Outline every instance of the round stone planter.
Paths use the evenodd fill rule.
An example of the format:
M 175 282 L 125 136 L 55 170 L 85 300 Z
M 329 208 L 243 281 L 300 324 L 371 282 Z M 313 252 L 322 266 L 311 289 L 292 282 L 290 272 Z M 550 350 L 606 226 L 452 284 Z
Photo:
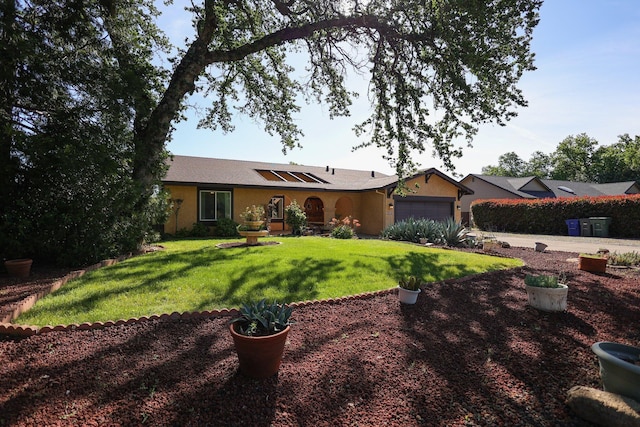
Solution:
M 25 278 L 29 277 L 32 264 L 32 259 L 15 259 L 11 260 L 5 260 L 4 264 L 7 271 L 11 276 L 21 278 Z
M 399 286 L 398 289 L 398 293 L 399 301 L 404 304 L 415 304 L 417 301 L 418 296 L 421 291 L 420 289 L 419 289 L 415 291 L 406 289 Z
M 246 229 L 252 231 L 256 231 L 260 230 L 264 223 L 264 221 L 260 220 L 256 220 L 258 221 L 244 221 L 244 225 L 248 228 Z
M 602 382 L 605 391 L 629 397 L 640 402 L 640 348 L 612 342 L 598 342 L 592 345 L 592 350 L 598 357 Z
M 230 324 L 229 329 L 232 336 L 239 361 L 239 370 L 241 374 L 249 377 L 258 379 L 271 377 L 278 372 L 283 354 L 287 336 L 291 326 L 278 333 L 266 336 L 247 336 L 239 334 L 235 330 L 235 324 Z
M 565 311 L 567 307 L 567 302 L 568 286 L 563 284 L 559 284 L 560 288 L 548 288 L 525 285 L 528 297 L 528 301 L 531 306 L 542 311 L 557 312 Z

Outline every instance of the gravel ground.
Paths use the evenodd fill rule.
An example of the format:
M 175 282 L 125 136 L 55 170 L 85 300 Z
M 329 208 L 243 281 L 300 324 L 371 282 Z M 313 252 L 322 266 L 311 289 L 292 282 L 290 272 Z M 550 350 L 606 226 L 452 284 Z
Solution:
M 565 405 L 567 391 L 577 384 L 601 389 L 597 359 L 589 348 L 595 341 L 613 341 L 639 346 L 640 342 L 640 272 L 629 269 L 609 269 L 607 274 L 597 275 L 577 270 L 576 253 L 556 252 L 538 253 L 528 248 L 499 249 L 501 255 L 525 259 L 525 268 L 426 285 L 415 306 L 400 306 L 394 293 L 297 307 L 279 375 L 265 380 L 248 380 L 237 373 L 238 364 L 224 318 L 177 320 L 158 320 L 88 331 L 54 332 L 21 339 L 0 337 L 0 426 L 138 426 L 589 426 Z M 527 273 L 554 273 L 566 271 L 570 287 L 567 313 L 542 313 L 528 306 L 522 278 Z M 12 305 L 64 271 L 36 271 L 28 284 L 0 276 L 0 312 Z

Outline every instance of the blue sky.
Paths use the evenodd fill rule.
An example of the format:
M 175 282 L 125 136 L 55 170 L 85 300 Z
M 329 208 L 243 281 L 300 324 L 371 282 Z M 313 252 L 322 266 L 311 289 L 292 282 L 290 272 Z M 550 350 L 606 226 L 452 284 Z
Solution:
M 513 151 L 526 161 L 535 150 L 551 153 L 566 136 L 585 133 L 605 146 L 617 142 L 620 134 L 640 135 L 640 11 L 640 2 L 633 0 L 546 0 L 541 9 L 541 20 L 534 33 L 532 48 L 536 55 L 536 70 L 525 75 L 519 84 L 530 106 L 518 110 L 518 117 L 511 120 L 507 126 L 484 125 L 474 139 L 473 148 L 466 148 L 463 157 L 454 161 L 458 175 L 480 173 L 483 166 L 497 164 L 499 155 Z M 302 112 L 295 118 L 305 134 L 301 141 L 303 149 L 294 149 L 283 155 L 279 138 L 270 136 L 248 117 L 235 116 L 236 131 L 228 134 L 195 128 L 199 118 L 192 107 L 187 114 L 188 120 L 178 124 L 168 148 L 173 154 L 282 163 L 294 162 L 307 165 L 370 170 L 393 174 L 394 170 L 382 157 L 383 149 L 350 150 L 359 142 L 352 130 L 353 125 L 360 122 L 369 115 L 370 108 L 364 91 L 354 104 L 351 117 L 330 120 L 327 109 L 317 105 L 302 104 Z M 174 5 L 163 8 L 160 26 L 176 44 L 193 34 L 189 15 L 183 12 L 184 0 L 176 0 Z M 424 153 L 413 157 L 424 168 L 435 167 L 450 175 L 429 149 Z M 351 90 L 366 90 L 366 82 L 353 78 Z M 205 106 L 207 100 L 195 95 L 188 100 L 189 104 Z

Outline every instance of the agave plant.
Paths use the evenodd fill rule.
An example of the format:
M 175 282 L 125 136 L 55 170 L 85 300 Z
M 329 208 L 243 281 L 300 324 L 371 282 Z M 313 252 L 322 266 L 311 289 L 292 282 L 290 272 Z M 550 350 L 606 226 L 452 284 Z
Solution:
M 410 277 L 400 279 L 399 282 L 399 286 L 403 288 L 408 290 L 415 291 L 419 290 L 422 284 L 421 280 L 414 276 L 408 276 Z
M 288 326 L 294 323 L 289 319 L 292 313 L 292 309 L 284 304 L 279 304 L 275 301 L 268 305 L 266 301 L 267 300 L 263 299 L 257 302 L 243 303 L 240 309 L 240 316 L 230 321 L 237 324 L 236 331 L 242 335 L 251 336 L 263 336 L 272 335 L 282 331 Z
M 441 229 L 440 231 L 442 244 L 446 244 L 448 246 L 459 246 L 466 243 L 468 231 L 461 223 L 457 222 L 452 218 L 448 218 L 448 219 L 441 223 Z

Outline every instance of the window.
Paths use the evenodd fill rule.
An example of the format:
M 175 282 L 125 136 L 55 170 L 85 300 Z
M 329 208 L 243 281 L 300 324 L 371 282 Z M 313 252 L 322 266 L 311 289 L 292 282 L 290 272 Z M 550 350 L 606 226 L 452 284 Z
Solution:
M 231 218 L 231 191 L 226 191 L 200 190 L 200 198 L 199 221 L 213 221 L 225 218 Z
M 269 206 L 270 210 L 270 216 L 272 220 L 284 220 L 284 196 L 272 196 Z

